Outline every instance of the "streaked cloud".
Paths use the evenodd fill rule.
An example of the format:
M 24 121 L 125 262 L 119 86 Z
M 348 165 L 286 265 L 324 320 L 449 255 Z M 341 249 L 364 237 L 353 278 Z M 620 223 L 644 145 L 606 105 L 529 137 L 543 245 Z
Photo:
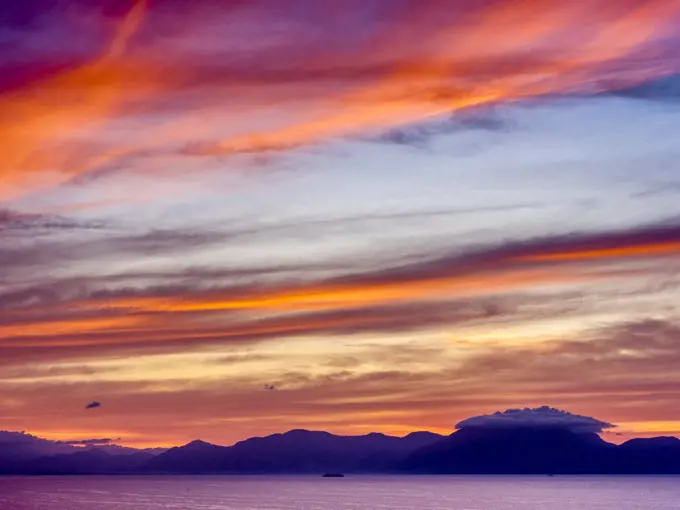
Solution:
M 111 13 L 104 1 L 81 5 L 79 10 L 54 11 L 45 24 L 76 24 L 92 41 L 111 34 L 98 53 L 75 64 L 58 66 L 6 91 L 0 97 L 4 195 L 15 196 L 24 190 L 59 184 L 71 178 L 114 165 L 124 166 L 131 156 L 146 156 L 145 168 L 154 168 L 153 158 L 172 153 L 178 165 L 189 165 L 196 157 L 263 152 L 290 148 L 334 137 L 385 129 L 477 105 L 559 93 L 587 92 L 644 81 L 678 68 L 668 47 L 680 9 L 674 0 L 587 4 L 529 0 L 491 1 L 472 5 L 454 0 L 440 0 L 426 7 L 392 2 L 347 2 L 339 9 L 265 0 L 221 8 L 211 3 L 180 15 L 173 2 L 159 6 L 131 0 L 128 10 L 116 9 L 117 27 L 110 32 Z M 70 35 L 62 34 L 42 56 L 58 58 L 60 45 L 66 46 Z M 44 37 L 45 25 L 24 34 L 24 39 Z M 26 67 L 19 52 L 19 63 L 10 63 L 7 74 Z M 39 4 L 25 8 L 24 16 L 34 16 Z M 26 55 L 30 63 L 39 61 L 34 49 Z M 16 25 L 10 16 L 5 22 L 10 29 Z M 312 21 L 315 28 L 299 29 Z
M 678 254 L 677 227 L 653 226 L 626 231 L 578 234 L 531 239 L 495 245 L 460 248 L 432 255 L 424 260 L 352 272 L 336 267 L 335 275 L 319 279 L 302 271 L 296 280 L 280 268 L 196 272 L 193 284 L 191 270 L 164 286 L 158 273 L 155 286 L 127 286 L 128 278 L 117 288 L 115 278 L 93 277 L 75 285 L 12 292 L 1 300 L 10 304 L 0 327 L 0 343 L 7 351 L 6 362 L 14 362 L 43 348 L 60 357 L 84 356 L 113 351 L 182 349 L 182 345 L 209 345 L 264 341 L 279 338 L 310 336 L 332 336 L 406 332 L 483 322 L 490 326 L 497 321 L 525 321 L 543 316 L 582 313 L 589 305 L 593 313 L 608 309 L 598 302 L 588 303 L 588 294 L 612 292 L 606 288 L 615 284 L 619 296 L 618 309 L 648 293 L 671 299 Z M 147 253 L 149 240 L 155 255 L 178 254 L 182 242 L 196 250 L 206 236 L 169 236 L 173 243 L 166 245 L 166 235 L 151 234 L 120 242 L 106 240 L 105 247 L 116 256 L 126 255 L 133 246 L 135 257 Z M 665 285 L 654 290 L 648 283 L 655 274 L 664 279 Z M 564 296 L 573 293 L 581 304 L 572 306 Z M 206 282 L 207 276 L 232 278 L 232 280 Z M 106 250 L 92 249 L 87 255 L 91 258 Z M 632 290 L 624 302 L 622 288 Z

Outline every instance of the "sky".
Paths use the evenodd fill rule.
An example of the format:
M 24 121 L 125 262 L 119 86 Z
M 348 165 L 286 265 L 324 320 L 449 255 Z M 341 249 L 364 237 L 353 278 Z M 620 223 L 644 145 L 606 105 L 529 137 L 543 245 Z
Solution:
M 611 440 L 648 435 L 680 435 L 680 247 L 680 0 L 428 0 L 57 0 L 25 0 L 0 7 L 0 430 L 23 430 L 49 439 L 75 441 L 106 437 L 131 446 L 173 446 L 198 438 L 220 444 L 295 428 L 322 429 L 347 435 L 376 431 L 399 435 L 419 430 L 449 433 L 464 418 L 505 409 L 549 405 L 617 425 L 603 435 Z

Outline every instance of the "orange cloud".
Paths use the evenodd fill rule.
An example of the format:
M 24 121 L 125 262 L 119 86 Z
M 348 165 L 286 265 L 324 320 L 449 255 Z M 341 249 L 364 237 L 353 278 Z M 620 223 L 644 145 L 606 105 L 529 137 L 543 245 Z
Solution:
M 99 298 L 55 304 L 48 308 L 30 306 L 10 311 L 7 318 L 14 321 L 0 328 L 0 345 L 9 350 L 5 362 L 11 362 L 10 349 L 20 357 L 25 349 L 48 349 L 44 356 L 62 358 L 87 357 L 91 351 L 114 352 L 124 349 L 176 350 L 179 345 L 254 342 L 278 338 L 401 331 L 432 328 L 481 319 L 507 312 L 488 310 L 483 306 L 472 306 L 475 300 L 499 294 L 527 291 L 547 285 L 576 283 L 583 280 L 584 274 L 566 269 L 556 272 L 549 269 L 496 271 L 470 276 L 431 277 L 399 282 L 318 283 L 306 286 L 246 292 L 229 289 L 161 297 L 123 297 Z M 468 306 L 454 305 L 467 299 Z M 56 347 L 63 350 L 61 356 L 55 352 Z M 41 355 L 37 350 L 29 354 Z
M 680 13 L 680 6 L 672 0 L 652 2 L 630 11 L 601 6 L 608 15 L 601 20 L 595 6 L 576 2 L 561 2 L 528 0 L 492 3 L 478 15 L 463 19 L 462 23 L 425 35 L 428 44 L 424 53 L 398 66 L 382 78 L 360 90 L 331 100 L 332 114 L 270 131 L 264 130 L 226 139 L 203 150 L 207 154 L 258 151 L 299 145 L 338 135 L 345 135 L 357 130 L 368 130 L 409 123 L 448 112 L 502 100 L 513 100 L 545 94 L 567 91 L 597 79 L 601 70 L 597 65 L 611 63 L 627 56 L 650 38 L 668 18 Z M 556 54 L 542 56 L 544 40 L 576 29 L 591 21 L 597 28 L 592 36 L 560 48 Z M 521 63 L 505 64 L 506 69 L 492 69 L 498 56 L 517 59 Z M 393 34 L 387 34 L 384 45 L 395 44 Z M 537 52 L 538 57 L 534 63 L 531 56 L 515 52 Z M 494 41 L 503 42 L 494 47 Z
M 144 0 L 133 4 L 103 55 L 89 63 L 0 96 L 0 156 L 3 162 L 0 178 L 0 191 L 4 194 L 60 183 L 71 177 L 135 155 L 183 149 L 194 155 L 227 154 L 285 148 L 358 132 L 382 129 L 477 105 L 573 90 L 612 76 L 614 63 L 623 69 L 621 77 L 630 80 L 644 80 L 671 69 L 626 63 L 625 59 L 645 50 L 656 34 L 662 35 L 680 8 L 675 0 L 654 0 L 635 5 L 598 1 L 592 3 L 534 0 L 511 0 L 464 8 L 452 2 L 436 2 L 426 7 L 403 7 L 407 22 L 388 19 L 374 27 L 370 42 L 349 57 L 332 51 L 305 47 L 293 48 L 311 56 L 295 57 L 284 44 L 269 53 L 232 54 L 230 58 L 252 63 L 250 73 L 180 51 L 165 38 L 154 38 L 154 7 Z M 212 50 L 230 51 L 201 40 L 203 17 L 187 15 L 176 37 L 212 46 Z M 126 123 L 126 137 L 110 127 L 114 122 Z M 220 13 L 227 22 L 240 11 L 235 7 Z M 144 44 L 133 44 L 142 27 L 146 28 Z M 267 32 L 266 20 L 252 29 Z M 358 3 L 346 3 L 344 9 L 358 9 Z M 148 123 L 148 114 L 158 118 Z
M 653 257 L 669 255 L 676 255 L 680 254 L 680 241 L 670 241 L 663 243 L 648 244 L 642 245 L 622 246 L 607 248 L 584 249 L 580 251 L 552 253 L 531 255 L 518 258 L 518 260 L 529 262 L 557 262 L 582 261 L 604 259 L 615 259 L 631 257 Z
M 14 338 L 18 336 L 42 336 L 49 337 L 62 336 L 66 337 L 80 333 L 109 331 L 117 329 L 127 329 L 138 325 L 143 321 L 138 317 L 114 317 L 110 318 L 97 318 L 81 320 L 63 320 L 59 319 L 43 323 L 23 323 L 8 325 L 0 325 L 0 340 L 7 338 Z M 30 344 L 26 340 L 19 343 L 24 346 Z M 34 345 L 41 345 L 39 341 Z
M 559 273 L 548 270 L 520 270 L 514 271 L 469 276 L 441 277 L 417 281 L 397 282 L 318 285 L 297 289 L 235 297 L 233 292 L 228 292 L 222 297 L 208 293 L 201 297 L 189 298 L 185 296 L 158 298 L 130 298 L 108 302 L 73 304 L 77 308 L 84 305 L 86 309 L 90 307 L 108 306 L 145 312 L 200 312 L 237 310 L 308 311 L 339 309 L 419 300 L 446 299 L 484 295 L 503 292 L 525 290 L 542 285 L 578 282 L 580 273 L 566 271 Z
M 51 186 L 87 170 L 102 165 L 123 153 L 120 148 L 102 143 L 86 142 L 88 133 L 105 130 L 107 123 L 121 113 L 122 106 L 145 97 L 156 88 L 156 76 L 132 60 L 123 58 L 127 43 L 141 25 L 146 8 L 146 0 L 135 4 L 123 21 L 109 48 L 103 56 L 76 68 L 64 71 L 21 89 L 9 92 L 0 97 L 0 157 L 2 161 L 0 168 L 0 193 L 13 191 L 35 173 L 31 186 Z

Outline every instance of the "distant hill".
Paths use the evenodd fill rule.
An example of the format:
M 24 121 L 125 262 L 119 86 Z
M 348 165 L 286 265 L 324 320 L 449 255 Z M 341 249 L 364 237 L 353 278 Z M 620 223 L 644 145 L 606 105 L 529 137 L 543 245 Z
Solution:
M 44 439 L 26 433 L 16 432 L 0 431 L 0 474 L 87 474 L 128 472 L 137 470 L 155 455 L 162 453 L 166 449 L 157 449 L 141 450 L 109 444 L 76 446 L 66 443 Z
M 549 427 L 545 428 L 518 428 L 498 429 L 468 428 L 458 431 L 441 442 L 419 450 L 407 458 L 401 468 L 407 472 L 447 474 L 546 474 L 569 473 L 604 473 L 610 470 L 610 454 L 618 447 L 604 441 L 597 434 L 578 434 L 566 429 Z
M 604 441 L 595 433 L 580 433 L 557 427 L 486 429 L 473 427 L 458 431 L 442 441 L 416 451 L 405 460 L 400 467 L 403 472 L 438 474 L 680 474 L 680 440 L 672 438 L 635 439 L 618 446 Z
M 62 475 L 107 474 L 120 474 L 138 472 L 154 456 L 149 453 L 141 452 L 130 454 L 113 455 L 100 449 L 92 448 L 84 448 L 74 453 L 63 454 L 34 458 L 15 464 L 14 474 Z
M 618 450 L 619 456 L 617 460 L 620 464 L 618 468 L 612 471 L 617 472 L 624 472 L 646 474 L 680 474 L 680 439 L 673 437 L 657 437 L 646 439 L 632 439 L 619 446 Z
M 200 441 L 195 441 L 181 447 L 173 448 L 149 461 L 144 470 L 166 473 L 313 473 L 333 472 L 360 473 L 391 472 L 409 455 L 419 449 L 442 440 L 443 436 L 427 432 L 416 432 L 402 438 L 376 433 L 360 436 L 340 436 L 318 431 L 294 430 L 281 434 L 248 439 L 229 447 L 216 446 Z

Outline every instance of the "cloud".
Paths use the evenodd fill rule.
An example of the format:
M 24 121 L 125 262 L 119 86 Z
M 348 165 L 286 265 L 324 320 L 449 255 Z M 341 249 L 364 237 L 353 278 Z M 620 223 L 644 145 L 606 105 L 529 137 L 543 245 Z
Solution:
M 92 409 L 101 407 L 101 403 L 96 401 L 95 401 L 88 403 L 85 407 L 85 409 Z
M 547 427 L 568 429 L 577 433 L 600 433 L 607 429 L 615 427 L 614 425 L 601 421 L 591 417 L 576 415 L 546 406 L 533 409 L 529 408 L 521 409 L 511 409 L 489 415 L 484 415 L 468 418 L 458 423 L 455 429 L 478 428 L 494 429 L 499 428 L 542 428 Z
M 408 145 L 420 149 L 427 148 L 432 140 L 440 136 L 473 131 L 498 132 L 510 130 L 514 127 L 506 120 L 490 109 L 475 109 L 454 114 L 443 120 L 427 121 L 411 125 L 397 127 L 389 129 L 378 135 L 368 139 L 372 141 L 402 145 Z M 489 142 L 488 138 L 485 143 Z
M 624 296 L 621 290 L 608 295 L 605 283 L 626 281 L 635 286 L 626 296 L 632 303 L 638 294 L 665 293 L 679 283 L 672 272 L 680 250 L 680 227 L 665 224 L 618 231 L 550 236 L 432 251 L 419 260 L 399 259 L 382 263 L 358 259 L 351 265 L 327 263 L 305 266 L 220 269 L 188 268 L 184 271 L 85 277 L 13 290 L 0 294 L 0 306 L 7 310 L 0 322 L 0 343 L 7 352 L 2 361 L 10 364 L 24 358 L 86 357 L 95 353 L 172 351 L 192 340 L 196 345 L 259 342 L 277 338 L 396 333 L 467 324 L 524 321 L 534 318 L 566 316 L 585 311 L 621 311 Z M 147 235 L 134 235 L 121 245 L 124 253 L 173 253 L 184 243 L 212 243 L 221 236 L 183 235 L 181 229 L 177 235 L 152 232 Z M 599 301 L 591 295 L 604 284 Z M 34 250 L 42 256 L 55 255 L 48 250 Z M 546 288 L 557 285 L 557 289 L 546 295 Z M 115 259 L 115 242 L 108 255 Z M 29 260 L 26 252 L 16 260 Z M 103 252 L 103 245 L 90 253 Z
M 60 441 L 57 443 L 64 444 L 74 446 L 91 446 L 110 445 L 115 441 L 119 441 L 120 438 L 116 439 L 108 438 L 101 438 L 97 439 L 87 439 L 68 441 Z
M 201 301 L 189 301 L 187 292 L 180 308 L 173 310 L 171 303 L 177 294 L 156 297 L 149 303 L 166 302 L 170 308 L 142 312 L 133 310 L 147 299 L 143 296 L 86 302 L 88 311 L 60 312 L 56 309 L 49 315 L 26 317 L 22 321 L 0 327 L 0 344 L 8 348 L 0 364 L 9 365 L 42 359 L 58 360 L 79 359 L 125 353 L 180 352 L 189 341 L 196 346 L 255 344 L 276 339 L 319 336 L 350 338 L 367 334 L 394 334 L 432 329 L 438 327 L 480 324 L 507 324 L 543 316 L 549 310 L 554 317 L 573 312 L 573 303 L 565 303 L 564 294 L 550 301 L 544 297 L 519 296 L 502 298 L 448 299 L 438 302 L 399 302 L 371 305 L 371 300 L 323 305 L 305 301 L 297 305 L 283 303 L 277 314 L 275 302 L 266 303 L 262 310 L 272 313 L 257 314 L 257 302 L 230 308 L 223 288 L 213 302 L 209 294 L 193 293 Z M 246 295 L 247 288 L 230 289 L 229 296 Z
M 311 217 L 287 221 L 263 222 L 253 218 L 249 221 L 225 222 L 218 227 L 212 224 L 201 224 L 141 230 L 110 222 L 79 222 L 64 218 L 5 210 L 0 210 L 0 230 L 11 229 L 12 236 L 0 240 L 0 263 L 7 268 L 12 267 L 13 272 L 28 271 L 34 274 L 36 270 L 47 269 L 52 278 L 55 266 L 97 261 L 104 265 L 111 259 L 165 256 L 189 255 L 202 250 L 217 249 L 238 243 L 244 246 L 262 242 L 278 243 L 306 237 L 317 240 L 321 238 L 348 232 L 371 233 L 410 222 L 423 222 L 434 219 L 527 209 L 540 206 L 532 202 L 507 206 L 492 206 L 473 208 L 432 209 L 351 215 L 342 217 L 318 218 Z M 238 268 L 231 271 L 235 277 L 239 271 L 245 276 L 288 271 L 344 269 L 349 263 L 308 261 L 294 265 L 290 263 L 266 267 Z M 190 269 L 164 272 L 172 279 L 179 280 L 192 277 Z M 71 236 L 42 235 L 58 229 Z M 205 272 L 205 280 L 213 280 L 208 269 L 196 268 L 197 272 Z M 211 269 L 216 276 L 230 271 L 220 267 Z M 157 272 L 159 280 L 164 275 Z M 131 280 L 135 278 L 131 270 Z
M 415 123 L 436 115 L 484 104 L 602 87 L 603 78 L 636 83 L 658 76 L 660 69 L 679 68 L 672 51 L 659 51 L 661 41 L 669 49 L 677 39 L 671 22 L 680 12 L 676 0 L 655 0 L 633 8 L 627 3 L 613 7 L 607 0 L 594 0 L 586 6 L 577 2 L 527 2 L 520 0 L 473 2 L 437 0 L 426 5 L 409 2 L 364 2 L 349 0 L 335 7 L 305 1 L 303 10 L 293 7 L 297 2 L 260 0 L 219 5 L 210 2 L 186 14 L 179 2 L 124 2 L 114 10 L 107 2 L 79 3 L 79 9 L 51 9 L 48 14 L 35 6 L 16 8 L 0 21 L 8 37 L 13 58 L 2 68 L 0 136 L 6 172 L 0 177 L 0 191 L 9 194 L 57 185 L 80 175 L 125 163 L 132 155 L 155 154 L 157 159 L 143 167 L 165 169 L 164 159 L 169 155 L 177 161 L 186 146 L 202 147 L 194 153 L 208 157 L 286 149 L 339 137 L 368 133 Z M 80 131 L 83 125 L 93 126 L 84 137 Z M 654 66 L 647 63 L 652 56 L 658 60 Z M 170 122 L 154 122 L 161 116 Z
M 5 455 L 10 459 L 38 457 L 60 454 L 68 454 L 73 452 L 73 448 L 71 445 L 57 441 L 48 440 L 23 432 L 0 431 L 0 447 Z
M 114 228 L 106 228 L 102 225 L 92 226 L 91 231 L 73 232 L 71 236 L 49 236 L 40 235 L 43 228 L 68 230 L 82 230 L 82 226 L 74 222 L 56 223 L 29 223 L 25 221 L 20 224 L 15 221 L 7 226 L 13 228 L 13 237 L 8 236 L 0 242 L 0 263 L 5 267 L 13 267 L 16 272 L 25 271 L 34 271 L 39 268 L 54 267 L 63 264 L 74 264 L 80 261 L 98 261 L 103 264 L 112 258 L 131 257 L 151 257 L 170 254 L 175 256 L 221 245 L 242 233 L 202 228 L 197 226 L 191 229 L 182 227 L 163 229 L 152 229 L 142 233 Z M 4 229 L 0 216 L 0 230 Z
M 32 213 L 22 212 L 4 208 L 0 208 L 0 231 L 31 231 L 33 235 L 51 231 L 67 230 L 96 230 L 103 229 L 106 225 L 102 222 L 85 222 L 73 220 L 62 216 L 38 213 Z
M 466 376 L 484 370 L 492 370 L 507 383 L 513 381 L 520 383 L 543 381 L 542 386 L 547 393 L 559 386 L 561 390 L 578 392 L 580 388 L 587 387 L 596 392 L 606 393 L 614 388 L 624 392 L 637 388 L 640 392 L 648 385 L 657 385 L 661 377 L 670 388 L 678 382 L 673 369 L 680 361 L 680 325 L 675 320 L 649 319 L 619 322 L 581 332 L 578 338 L 549 342 L 544 346 L 535 348 L 527 347 L 505 349 L 500 347 L 467 360 L 459 374 Z M 607 374 L 609 378 L 603 379 L 599 374 Z
M 8 445 L 21 444 L 31 444 L 42 441 L 41 439 L 25 432 L 18 432 L 12 431 L 0 430 L 0 445 L 4 446 Z
M 680 194 L 680 182 L 669 181 L 661 184 L 654 184 L 647 188 L 632 194 L 631 193 L 631 198 L 636 199 L 646 199 L 651 197 L 655 198 L 659 196 Z

